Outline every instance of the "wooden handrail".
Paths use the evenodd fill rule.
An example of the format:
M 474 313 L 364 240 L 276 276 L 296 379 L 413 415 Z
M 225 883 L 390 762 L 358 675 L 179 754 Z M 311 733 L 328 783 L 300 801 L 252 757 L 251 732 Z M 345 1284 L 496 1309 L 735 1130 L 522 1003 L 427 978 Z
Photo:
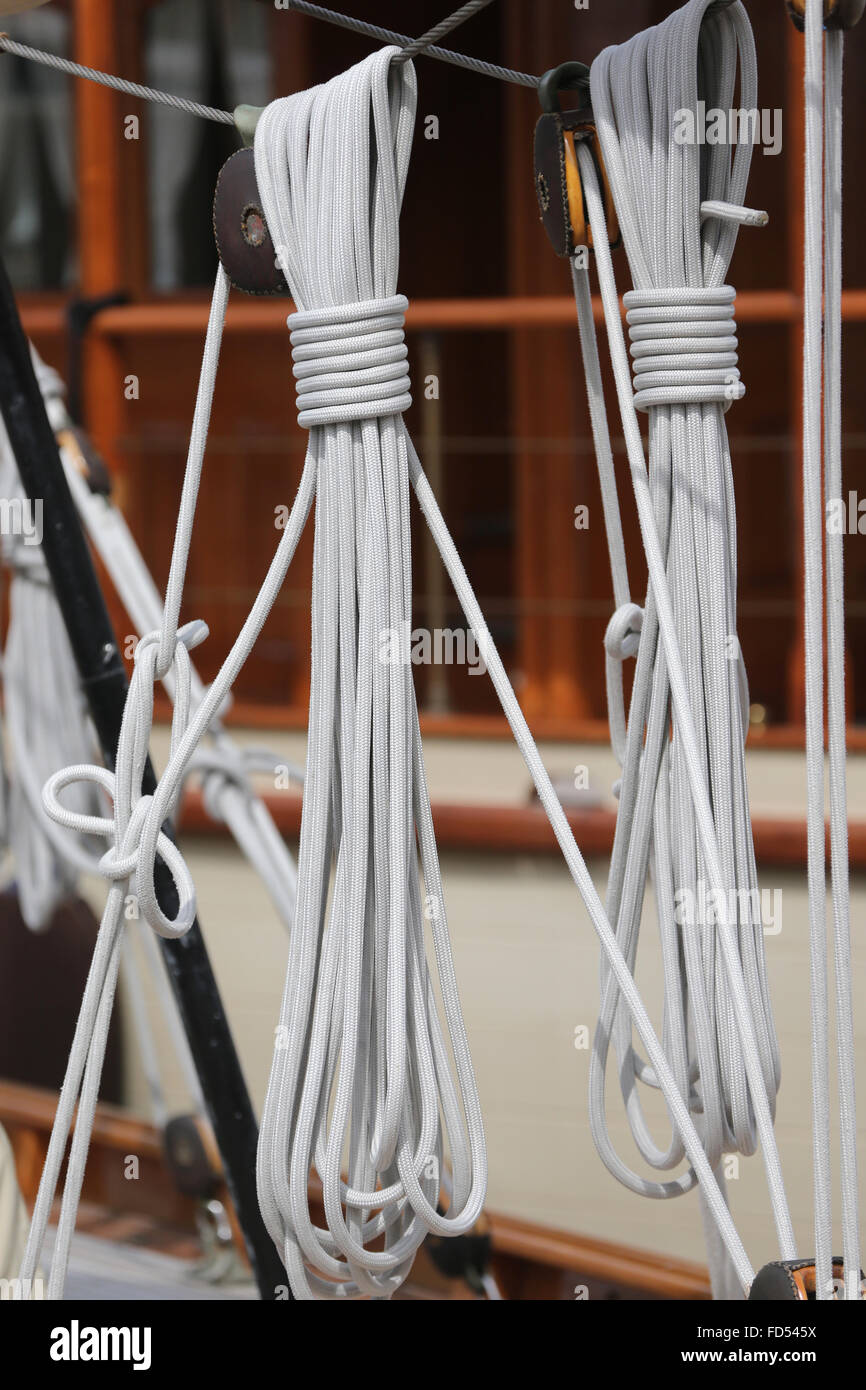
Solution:
M 705 1300 L 711 1296 L 707 1271 L 695 1263 L 532 1223 L 498 1213 L 488 1213 L 494 1257 L 509 1262 L 566 1272 L 659 1298 Z M 55 1093 L 0 1080 L 0 1121 L 9 1131 L 14 1150 L 22 1146 L 25 1138 L 47 1141 L 58 1100 Z M 136 1153 L 140 1158 L 160 1159 L 161 1145 L 157 1131 L 149 1124 L 114 1106 L 100 1104 L 97 1108 L 91 1148 L 112 1154 Z M 131 1198 L 140 1197 L 139 1184 L 127 1184 Z M 313 1182 L 310 1193 L 315 1202 L 317 1191 Z
M 561 295 L 414 300 L 407 314 L 407 330 L 488 331 L 557 326 L 577 328 L 573 298 Z M 205 297 L 175 294 L 108 308 L 94 317 L 90 331 L 98 338 L 117 338 L 185 333 L 205 335 L 209 304 Z M 739 323 L 795 323 L 801 315 L 800 296 L 787 290 L 772 291 L 745 291 L 737 296 L 736 312 Z M 225 333 L 285 333 L 285 318 L 292 308 L 290 300 L 233 301 L 229 305 Z M 35 334 L 60 331 L 64 323 L 63 301 L 54 303 L 21 295 L 22 317 L 26 330 Z M 842 294 L 843 319 L 854 322 L 866 321 L 866 290 L 850 289 Z M 603 319 L 600 299 L 596 296 L 593 301 L 595 320 Z
M 513 735 L 505 716 L 496 713 L 484 714 L 460 712 L 432 713 L 421 709 L 418 714 L 422 737 L 513 742 Z M 307 705 L 272 704 L 238 698 L 224 716 L 224 723 L 233 727 L 267 731 L 307 731 L 309 713 Z M 537 741 L 610 745 L 610 732 L 606 719 L 585 718 L 571 719 L 537 716 L 531 722 L 532 733 Z M 748 750 L 804 751 L 805 740 L 803 724 L 781 723 L 753 728 L 748 735 Z M 848 754 L 866 753 L 866 727 L 849 723 L 846 735 Z M 171 704 L 157 691 L 155 697 L 155 723 L 169 724 L 171 720 Z
M 544 809 L 537 804 L 521 806 L 494 804 L 453 804 L 438 802 L 432 808 L 437 841 L 441 849 L 503 853 L 559 853 L 558 845 Z M 806 863 L 807 829 L 804 820 L 756 817 L 752 821 L 757 860 L 762 864 L 785 868 L 802 866 Z M 567 818 L 583 854 L 590 857 L 611 855 L 615 825 L 615 812 L 604 810 L 569 810 Z M 185 795 L 180 818 L 180 829 L 184 833 L 222 838 L 228 834 L 227 828 L 207 815 L 201 793 L 193 787 Z M 278 828 L 287 839 L 299 836 L 302 799 L 296 794 L 266 791 L 261 794 Z M 849 855 L 852 869 L 866 869 L 866 822 L 856 821 L 849 825 Z

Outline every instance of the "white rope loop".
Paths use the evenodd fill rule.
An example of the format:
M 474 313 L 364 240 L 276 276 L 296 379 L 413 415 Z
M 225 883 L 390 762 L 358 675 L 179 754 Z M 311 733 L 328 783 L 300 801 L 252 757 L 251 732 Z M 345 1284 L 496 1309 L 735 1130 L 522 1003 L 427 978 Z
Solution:
M 604 638 L 607 697 L 612 748 L 621 766 L 625 757 L 627 730 L 623 682 L 623 665 L 626 660 L 637 655 L 645 616 L 643 609 L 630 601 L 618 607 L 609 621 Z M 622 784 L 619 779 L 614 785 L 614 794 L 618 799 Z
M 49 779 L 43 791 L 43 806 L 48 816 L 59 825 L 80 835 L 95 835 L 111 841 L 111 846 L 99 861 L 97 870 L 110 883 L 131 882 L 143 918 L 159 936 L 175 939 L 187 933 L 196 916 L 196 896 L 193 880 L 180 852 L 161 828 L 175 807 L 183 779 L 160 784 L 161 795 L 141 795 L 141 781 L 149 747 L 155 674 L 161 633 L 155 631 L 142 638 L 135 651 L 135 666 L 125 712 L 115 774 L 97 765 L 78 765 L 63 769 Z M 172 727 L 172 745 L 185 729 L 189 711 L 189 650 L 205 639 L 208 631 L 204 623 L 197 621 L 178 629 L 174 667 L 178 696 Z M 115 810 L 111 820 L 65 807 L 59 794 L 69 786 L 97 785 L 110 795 Z M 180 901 L 174 918 L 167 918 L 157 900 L 154 884 L 155 861 L 159 855 L 170 869 Z M 164 787 L 174 786 L 170 797 Z
M 633 290 L 624 294 L 634 375 L 635 408 L 645 411 L 658 406 L 720 402 L 726 408 L 746 393 L 738 369 L 736 325 L 733 315 L 735 290 L 728 285 L 704 288 Z
M 644 611 L 636 604 L 629 602 L 616 610 L 609 621 L 604 638 L 605 653 L 614 660 L 621 662 L 637 654 L 644 617 Z
M 402 414 L 411 404 L 410 383 L 407 365 L 408 352 L 404 336 L 404 322 L 408 301 L 402 294 L 328 309 L 300 311 L 288 316 L 299 410 L 298 421 L 302 428 Z

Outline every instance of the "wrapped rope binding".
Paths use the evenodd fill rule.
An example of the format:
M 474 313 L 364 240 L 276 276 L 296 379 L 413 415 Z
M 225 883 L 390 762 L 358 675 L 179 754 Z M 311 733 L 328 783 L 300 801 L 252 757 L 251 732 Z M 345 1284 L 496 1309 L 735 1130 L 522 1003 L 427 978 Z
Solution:
M 390 1297 L 405 1278 L 425 1234 L 461 1234 L 479 1216 L 486 1186 L 486 1156 L 481 1114 L 454 975 L 409 662 L 387 639 L 411 629 L 410 451 L 402 413 L 411 402 L 403 327 L 406 299 L 396 294 L 399 219 L 417 103 L 412 64 L 391 65 L 398 48 L 387 48 L 316 89 L 273 102 L 259 120 L 255 143 L 256 174 L 266 215 L 298 311 L 289 319 L 301 425 L 311 430 L 306 465 L 316 491 L 310 716 L 295 922 L 259 1147 L 259 1192 L 264 1218 L 282 1255 L 295 1298 Z M 322 1179 L 327 1230 L 313 1225 L 307 1186 L 314 1168 Z M 432 934 L 446 1028 L 440 1022 L 425 946 L 425 924 Z M 438 1210 L 446 1151 L 453 1181 L 447 1213 Z

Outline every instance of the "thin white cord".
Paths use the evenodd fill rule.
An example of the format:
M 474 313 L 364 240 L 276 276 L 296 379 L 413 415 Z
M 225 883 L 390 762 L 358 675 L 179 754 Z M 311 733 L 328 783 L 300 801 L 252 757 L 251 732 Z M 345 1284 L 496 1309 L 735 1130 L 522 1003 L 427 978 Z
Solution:
M 832 1200 L 830 1086 L 830 1030 L 824 796 L 824 645 L 826 608 L 827 680 L 831 869 L 836 1028 L 839 1087 L 844 1298 L 860 1299 L 860 1254 L 857 1145 L 847 827 L 843 536 L 824 524 L 827 503 L 842 496 L 841 420 L 841 184 L 843 32 L 824 32 L 821 0 L 808 0 L 805 21 L 805 221 L 803 417 L 804 603 L 811 1003 L 811 1028 L 816 1298 L 832 1300 Z M 822 570 L 826 545 L 826 581 Z
M 832 1180 L 830 1167 L 829 1024 L 827 950 L 824 788 L 824 697 L 823 568 L 824 516 L 822 486 L 822 374 L 823 212 L 822 189 L 823 137 L 823 13 L 821 1 L 816 6 L 808 3 L 805 18 L 805 138 L 806 142 L 804 227 L 805 241 L 804 297 L 803 422 L 804 606 L 806 770 L 807 792 L 807 858 L 810 940 L 812 1116 L 816 1298 L 826 1301 L 832 1274 Z
M 237 844 L 263 882 L 282 922 L 288 930 L 292 925 L 297 876 L 294 861 L 264 801 L 256 792 L 251 777 L 257 772 L 271 774 L 285 761 L 272 750 L 238 745 L 223 727 L 219 712 L 208 729 L 208 745 L 198 750 L 189 761 L 186 778 L 200 777 L 205 807 L 212 819 L 225 822 Z M 81 518 L 127 612 L 140 633 L 156 629 L 162 624 L 163 610 L 161 598 L 121 512 L 106 496 L 92 492 L 65 449 L 63 455 L 66 476 Z M 203 685 L 193 666 L 190 673 L 191 705 L 196 708 L 203 697 Z M 303 769 L 286 763 L 288 777 L 300 785 L 303 781 Z M 175 694 L 171 670 L 162 681 L 170 699 Z
M 132 889 L 141 915 L 159 935 L 182 936 L 195 918 L 195 891 L 183 858 L 160 828 L 174 810 L 193 751 L 217 715 L 276 598 L 312 500 L 309 471 L 302 480 L 293 515 L 285 529 L 259 595 L 223 667 L 192 714 L 190 650 L 207 635 L 205 624 L 192 622 L 179 629 L 168 611 L 162 629 L 148 634 L 139 642 L 120 736 L 115 774 L 95 765 L 76 765 L 51 778 L 42 797 L 49 815 L 74 832 L 107 838 L 112 846 L 101 862 L 101 870 L 111 885 L 84 994 L 33 1215 L 22 1270 L 35 1271 L 41 1255 L 46 1228 L 77 1103 L 77 1114 L 47 1292 L 50 1299 L 62 1296 L 116 984 L 124 904 Z M 210 315 L 179 523 L 178 554 L 185 558 L 199 480 L 229 284 L 220 266 Z M 175 647 L 166 675 L 171 669 L 176 687 L 170 758 L 154 796 L 141 796 L 141 778 L 147 755 L 153 711 L 153 685 L 158 676 L 159 646 Z M 114 800 L 113 821 L 69 811 L 58 798 L 66 787 L 83 783 L 99 786 Z M 165 917 L 154 895 L 153 866 L 158 852 L 175 881 L 180 906 L 174 920 Z M 182 563 L 172 567 L 173 585 L 183 587 Z

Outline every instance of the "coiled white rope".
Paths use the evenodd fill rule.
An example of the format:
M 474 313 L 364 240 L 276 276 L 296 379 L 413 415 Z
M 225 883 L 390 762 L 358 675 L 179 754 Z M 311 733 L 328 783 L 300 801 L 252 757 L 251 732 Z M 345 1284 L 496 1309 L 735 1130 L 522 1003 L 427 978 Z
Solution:
M 652 875 L 665 980 L 663 1044 L 683 1100 L 695 1116 L 706 1155 L 718 1178 L 724 1153 L 751 1153 L 761 1143 L 782 1256 L 796 1255 L 771 1119 L 780 1070 L 768 990 L 744 765 L 748 697 L 736 630 L 736 538 L 731 467 L 722 411 L 745 391 L 737 367 L 734 290 L 723 282 L 739 225 L 765 223 L 766 216 L 743 207 L 751 148 L 697 147 L 673 141 L 675 111 L 695 108 L 700 96 L 712 107 L 731 107 L 739 67 L 740 105 L 754 105 L 756 70 L 751 32 L 741 4 L 709 17 L 710 0 L 693 0 L 661 24 L 600 55 L 590 71 L 593 110 L 635 289 L 625 294 L 634 376 L 630 378 L 595 166 L 585 147 L 577 152 L 591 223 L 612 359 L 651 583 L 643 611 L 630 599 L 586 270 L 574 262 L 573 275 L 618 608 L 605 635 L 612 742 L 624 769 L 606 905 L 630 967 L 636 959 L 648 875 Z M 658 1087 L 658 1074 L 636 1052 L 618 983 L 603 964 L 601 1012 L 591 1061 L 590 1112 L 594 1141 L 605 1164 L 628 1188 L 655 1197 L 675 1197 L 695 1184 L 694 1168 L 662 1183 L 637 1174 L 616 1152 L 606 1125 L 605 1080 L 611 1042 L 631 1133 L 645 1163 L 664 1172 L 681 1165 L 685 1147 L 676 1132 L 663 1147 L 655 1142 L 643 1112 L 637 1083 Z M 710 1243 L 716 1296 L 731 1291 L 730 1271 L 717 1244 Z M 623 710 L 622 661 L 638 655 L 628 720 Z M 649 473 L 645 463 L 636 410 L 649 412 Z
M 362 1270 L 361 1279 L 369 1281 L 368 1257 L 359 1242 L 351 1239 L 363 1215 L 353 1205 L 366 1200 L 366 1209 L 381 1212 L 385 1202 L 399 1200 L 412 1171 L 406 1150 L 398 1181 L 382 1190 L 364 1193 L 339 1185 L 339 1152 L 333 1124 L 315 1160 L 320 1172 L 325 1165 L 331 1194 L 327 1207 L 330 1232 L 316 1231 L 308 1217 L 307 1182 L 316 1129 L 324 1131 L 325 1076 L 336 1072 L 338 1039 L 330 1030 L 334 1025 L 329 1013 L 339 1017 L 345 1011 L 354 1027 L 372 1011 L 366 978 L 361 974 L 362 1000 L 347 1004 L 334 939 L 334 913 L 324 936 L 327 850 L 324 839 L 328 813 L 324 792 L 320 789 L 318 807 L 312 811 L 310 766 L 305 804 L 308 827 L 306 848 L 302 843 L 298 922 L 307 921 L 308 939 L 290 964 L 284 1008 L 288 1057 L 276 1054 L 260 1147 L 260 1190 L 265 1214 L 280 1249 L 284 1251 L 298 1296 L 356 1293 L 361 1285 L 349 1276 Z M 367 267 L 366 257 L 355 254 L 355 237 L 366 249 L 368 236 L 379 234 L 379 219 L 369 217 L 368 200 L 361 198 L 355 208 L 353 221 L 340 201 L 358 181 L 366 188 L 368 176 L 376 180 L 383 155 L 383 129 L 400 154 L 403 118 L 400 93 L 392 93 L 393 111 L 389 125 L 379 111 L 376 118 L 378 160 L 373 175 L 369 176 L 364 134 L 368 126 L 368 115 L 358 120 L 357 87 L 362 66 L 323 88 L 276 105 L 258 126 L 256 150 L 257 176 L 268 220 L 278 244 L 283 243 L 289 284 L 304 305 L 303 290 L 317 271 L 322 277 L 322 297 L 338 306 L 347 295 L 343 286 L 347 276 L 358 301 L 375 290 L 389 291 L 394 281 L 357 285 L 358 266 Z M 408 471 L 420 504 L 468 622 L 482 648 L 493 683 L 573 877 L 583 897 L 613 975 L 634 1021 L 687 1154 L 704 1188 L 709 1216 L 717 1227 L 741 1286 L 747 1289 L 753 1273 L 675 1075 L 649 1021 L 629 967 L 602 906 L 494 646 L 467 577 L 410 441 L 406 439 Z M 358 518 L 358 483 L 349 489 L 346 478 L 356 457 L 350 445 L 354 435 L 343 425 L 342 445 L 345 467 L 336 480 L 345 484 L 341 504 L 344 515 L 331 520 L 327 542 L 317 526 L 317 571 L 323 591 L 314 611 L 314 647 L 317 671 L 321 662 L 330 680 L 317 677 L 311 707 L 311 732 L 322 715 L 331 727 L 338 707 L 342 717 L 345 683 L 340 684 L 339 705 L 334 684 L 343 653 L 334 649 L 338 618 L 349 623 L 349 651 L 355 651 L 353 622 L 360 622 L 353 605 L 345 615 L 335 590 L 340 582 L 330 575 L 325 556 L 335 554 L 334 527 L 344 531 L 339 566 L 350 565 L 342 581 L 357 580 L 356 551 L 364 534 Z M 316 757 L 315 781 L 328 787 L 334 774 L 331 746 L 320 747 Z M 340 343 L 331 341 L 331 353 L 345 359 L 337 365 L 333 389 L 341 391 L 350 384 L 341 368 L 352 369 L 352 361 L 340 353 Z M 316 467 L 324 454 L 322 440 L 313 432 L 307 470 Z M 383 62 L 378 71 L 379 92 L 373 91 L 374 111 L 383 104 L 388 71 Z M 708 844 L 714 834 L 708 807 L 702 806 L 701 829 Z M 329 1260 L 325 1273 L 340 1284 L 329 1283 L 304 1268 L 305 1259 L 314 1268 L 321 1268 L 324 1256 Z M 416 810 L 423 845 L 427 831 L 426 796 Z M 312 863 L 315 870 L 309 885 L 317 890 L 312 904 L 302 906 L 307 890 L 303 883 Z M 350 1075 L 365 1076 L 362 1065 L 353 1073 L 357 1052 L 357 1041 L 351 1038 Z M 347 834 L 340 824 L 339 804 L 335 801 L 331 813 L 335 833 Z M 346 1132 L 345 1080 L 337 1135 Z M 330 490 L 319 498 L 319 508 L 333 516 Z M 379 255 L 392 255 L 388 238 L 380 235 Z M 383 387 L 389 406 L 403 390 L 392 382 L 390 397 Z M 663 569 L 657 566 L 663 599 L 669 603 Z M 383 1230 L 383 1222 L 373 1217 L 366 1228 L 369 1233 Z M 381 1132 L 367 1117 L 367 1131 L 377 1141 Z M 367 1157 L 358 1146 L 349 1161 L 358 1164 Z M 353 162 L 358 131 L 364 158 Z M 351 256 L 344 251 L 334 229 L 345 228 L 342 245 L 353 249 Z M 369 803 L 366 781 L 358 791 L 365 808 Z M 394 1256 L 386 1249 L 378 1268 L 386 1267 Z M 358 646 L 358 661 L 369 663 L 369 652 Z M 347 401 L 335 397 L 335 408 L 343 412 Z M 338 1195 L 347 1209 L 349 1226 L 338 1203 Z M 370 371 L 369 361 L 359 360 L 359 370 Z M 340 733 L 341 740 L 349 736 L 349 720 Z M 766 1128 L 772 1134 L 764 1093 Z M 735 952 L 729 952 L 731 970 L 737 965 Z M 312 1057 L 313 1074 L 305 1081 L 304 1070 L 310 1068 Z M 356 1111 L 352 1118 L 360 1125 L 364 1117 Z M 417 1192 L 411 1200 L 417 1206 L 423 1194 Z M 787 1230 L 783 1236 L 783 1250 L 790 1243 Z M 365 730 L 369 704 L 362 708 Z M 306 330 L 311 322 L 303 317 L 299 325 Z M 318 833 L 310 833 L 310 824 L 318 823 Z M 677 660 L 674 634 L 671 656 Z M 271 149 L 272 139 L 276 145 L 279 162 Z M 396 372 L 393 362 L 388 364 L 389 375 Z M 332 314 L 322 323 L 333 322 L 338 316 Z M 352 957 L 357 971 L 357 944 Z M 368 394 L 353 399 L 369 402 Z M 341 906 L 345 888 L 339 884 Z M 369 87 L 361 94 L 370 101 Z M 330 158 L 326 164 L 322 152 L 327 151 Z M 351 1258 L 339 1258 L 351 1249 Z M 373 1114 L 374 1104 L 364 1098 Z M 302 498 L 305 503 L 305 485 L 302 481 Z M 396 246 L 396 222 L 392 234 Z M 387 185 L 380 198 L 385 202 Z M 365 643 L 375 635 L 368 632 Z M 340 840 L 341 852 L 346 840 Z
M 468 1230 L 480 1214 L 486 1186 L 486 1156 L 480 1109 L 460 1008 L 422 761 L 410 662 L 379 660 L 383 634 L 403 631 L 411 615 L 408 441 L 401 413 L 411 402 L 403 328 L 406 299 L 394 293 L 398 264 L 398 217 L 407 172 L 415 109 L 415 76 L 410 64 L 392 68 L 394 48 L 384 50 L 320 88 L 272 104 L 259 120 L 255 146 L 259 193 L 298 311 L 289 318 L 301 426 L 311 429 L 306 468 L 315 474 L 316 497 L 310 718 L 296 913 L 276 1046 L 261 1127 L 258 1183 L 263 1217 L 283 1257 L 296 1298 L 387 1296 L 400 1286 L 427 1231 L 446 1236 Z M 328 1230 L 316 1229 L 309 1214 L 308 1184 L 314 1166 L 321 1176 Z M 447 1038 L 445 1043 L 426 956 L 425 917 L 430 923 Z M 446 1143 L 453 1185 L 446 1213 L 438 1211 Z M 369 1248 L 383 1234 L 384 1249 Z
M 842 497 L 841 404 L 841 240 L 843 31 L 822 32 L 822 0 L 807 0 L 805 22 L 805 106 L 806 118 L 805 210 L 803 490 L 804 525 L 806 713 L 811 1004 L 811 1029 L 816 1296 L 821 1301 L 833 1298 L 831 1130 L 830 1101 L 830 1021 L 824 807 L 824 641 L 826 613 L 831 896 L 840 1118 L 842 1240 L 845 1299 L 860 1299 L 860 1252 L 847 824 L 843 536 L 825 522 L 825 504 Z M 822 570 L 822 546 L 826 546 L 826 590 Z

